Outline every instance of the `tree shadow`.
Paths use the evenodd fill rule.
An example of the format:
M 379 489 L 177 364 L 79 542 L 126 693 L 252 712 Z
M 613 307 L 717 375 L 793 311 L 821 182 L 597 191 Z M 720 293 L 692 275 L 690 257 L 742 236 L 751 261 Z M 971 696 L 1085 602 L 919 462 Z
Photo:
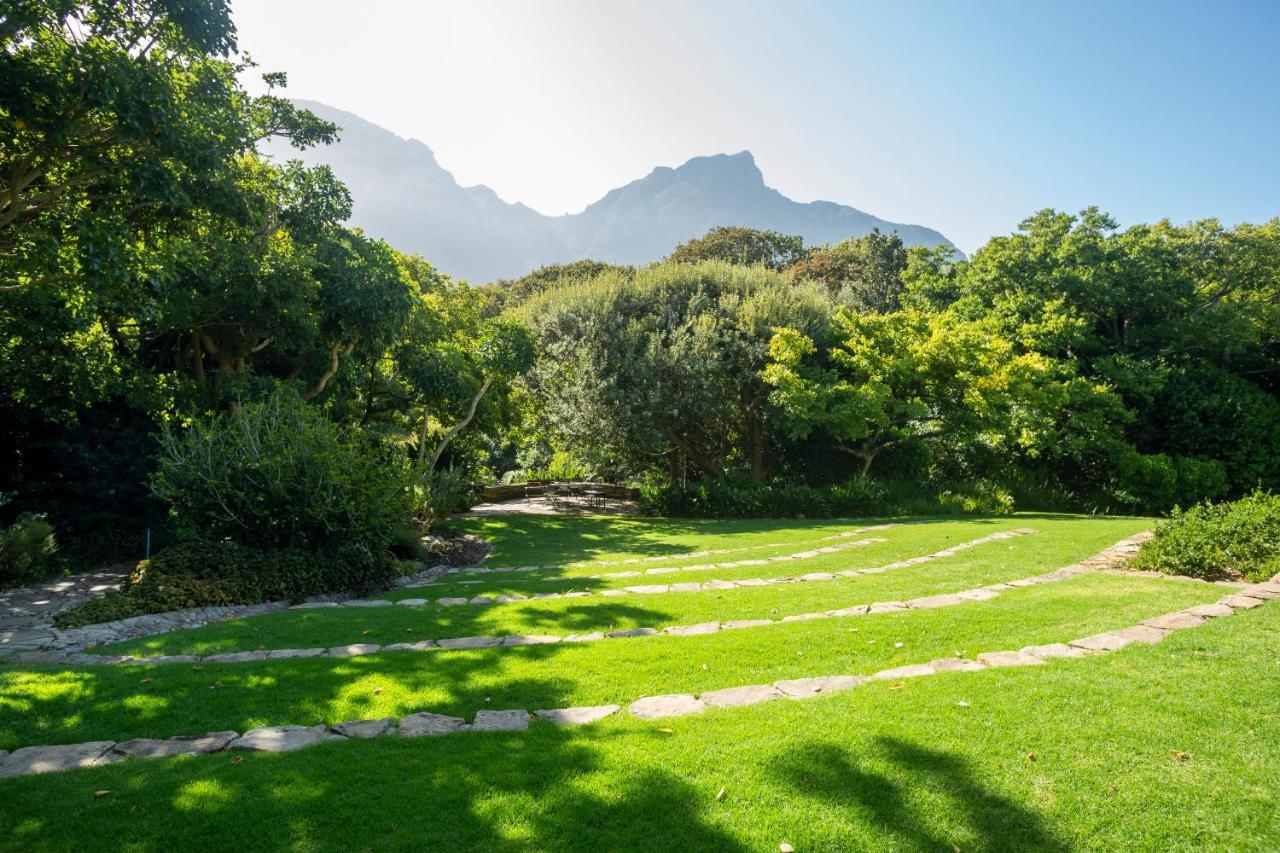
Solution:
M 745 849 L 740 842 L 707 821 L 702 811 L 710 797 L 672 774 L 651 766 L 628 775 L 602 755 L 610 732 L 582 731 L 535 722 L 527 733 L 460 733 L 441 738 L 386 738 L 321 745 L 296 753 L 237 755 L 226 753 L 161 761 L 132 760 L 114 766 L 3 781 L 4 798 L 0 798 L 0 846 L 12 849 L 249 850 L 680 850 L 735 851 Z M 111 792 L 97 800 L 84 794 L 95 789 Z M 63 807 L 72 795 L 79 807 Z
M 946 800 L 948 813 L 964 824 L 974 840 L 962 846 L 967 850 L 1001 851 L 1010 850 L 1067 851 L 1071 847 L 1052 832 L 1038 815 L 1012 800 L 983 786 L 965 758 L 893 737 L 879 736 L 872 741 L 873 753 L 860 757 L 851 756 L 845 745 L 815 742 L 776 758 L 771 770 L 793 789 L 836 807 L 851 809 L 908 848 L 926 850 L 960 849 L 954 838 L 945 838 L 913 806 L 914 795 L 922 791 Z M 888 771 L 876 770 L 877 765 L 888 765 Z

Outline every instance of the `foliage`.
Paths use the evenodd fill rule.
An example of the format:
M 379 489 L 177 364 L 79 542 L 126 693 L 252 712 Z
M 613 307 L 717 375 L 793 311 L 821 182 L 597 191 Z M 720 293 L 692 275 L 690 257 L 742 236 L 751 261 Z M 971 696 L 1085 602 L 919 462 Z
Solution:
M 44 515 L 24 514 L 8 525 L 0 525 L 0 589 L 36 582 L 60 573 L 63 567 L 57 558 L 58 547 L 53 527 Z
M 472 504 L 469 484 L 461 470 L 450 468 L 431 471 L 419 468 L 417 480 L 414 487 L 416 514 L 422 520 L 437 524 L 449 518 L 453 513 L 469 509 Z
M 182 435 L 169 430 L 164 436 L 154 487 L 158 495 L 170 503 L 175 523 L 184 535 L 203 541 L 230 540 L 244 546 L 261 549 L 295 548 L 315 553 L 363 552 L 372 558 L 382 554 L 396 529 L 406 524 L 412 512 L 406 460 L 391 455 L 354 432 L 339 427 L 285 391 L 261 403 L 247 404 L 238 414 L 194 422 Z
M 697 263 L 705 261 L 718 261 L 743 266 L 763 266 L 771 270 L 780 271 L 795 264 L 807 256 L 802 237 L 786 235 L 773 231 L 742 227 L 716 227 L 701 237 L 680 244 L 666 260 L 676 263 Z
M 1236 501 L 1223 503 L 1201 503 L 1185 511 L 1175 511 L 1169 519 L 1156 525 L 1154 538 L 1144 545 L 1134 563 L 1136 567 L 1208 579 L 1244 579 L 1263 581 L 1280 571 L 1280 495 L 1268 492 L 1256 491 Z
M 532 298 L 550 290 L 594 278 L 606 272 L 615 272 L 625 275 L 634 274 L 634 268 L 587 259 L 564 264 L 552 264 L 541 267 L 517 279 L 501 279 L 483 287 L 480 291 L 483 304 L 481 311 L 483 316 L 492 317 L 515 309 Z
M 888 312 L 898 310 L 904 286 L 902 278 L 908 263 L 908 253 L 897 233 L 884 235 L 877 229 L 867 235 L 813 250 L 787 268 L 786 273 L 795 279 L 822 282 L 836 296 L 839 304 L 847 305 L 857 311 Z
M 334 592 L 366 593 L 386 588 L 396 573 L 392 562 L 383 554 L 374 555 L 357 548 L 322 554 L 295 548 L 261 550 L 226 541 L 185 542 L 160 551 L 153 559 L 141 561 L 119 590 L 64 611 L 54 619 L 57 627 L 67 628 L 186 608 L 252 604 L 278 600 L 299 601 L 310 595 Z

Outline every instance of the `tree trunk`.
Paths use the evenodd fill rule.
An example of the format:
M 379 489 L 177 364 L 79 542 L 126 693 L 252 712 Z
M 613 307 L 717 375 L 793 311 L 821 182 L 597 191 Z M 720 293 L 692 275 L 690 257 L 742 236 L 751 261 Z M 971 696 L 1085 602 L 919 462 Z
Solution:
M 302 394 L 302 399 L 308 401 L 313 399 L 325 390 L 329 382 L 339 369 L 339 352 L 341 345 L 339 341 L 330 347 L 330 364 L 312 388 Z M 346 346 L 344 354 L 350 355 L 355 345 L 353 341 Z
M 491 375 L 484 382 L 471 402 L 467 415 L 457 424 L 448 431 L 437 448 L 425 472 L 428 476 L 433 473 L 440 458 L 452 439 L 471 422 L 475 415 L 480 401 L 487 392 L 493 380 Z
M 723 470 L 720 465 L 694 448 L 682 437 L 672 435 L 671 439 L 674 444 L 684 451 L 686 458 L 705 474 L 714 477 L 722 476 Z
M 428 436 L 429 414 L 429 409 L 424 408 L 419 436 L 417 460 L 419 464 L 425 460 Z

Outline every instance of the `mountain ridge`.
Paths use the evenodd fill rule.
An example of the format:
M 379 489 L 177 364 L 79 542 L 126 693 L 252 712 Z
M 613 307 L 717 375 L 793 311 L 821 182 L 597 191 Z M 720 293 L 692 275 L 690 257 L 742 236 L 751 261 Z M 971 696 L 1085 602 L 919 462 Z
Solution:
M 427 142 L 400 136 L 357 115 L 316 101 L 296 100 L 298 105 L 341 127 L 339 142 L 299 152 L 278 139 L 267 142 L 263 152 L 279 159 L 299 159 L 310 165 L 328 165 L 350 190 L 355 204 L 350 223 L 406 252 L 422 254 L 443 272 L 478 283 L 519 276 L 548 263 L 564 263 L 587 258 L 623 264 L 644 264 L 664 257 L 681 243 L 722 225 L 764 228 L 803 236 L 807 245 L 816 245 L 864 235 L 874 229 L 897 232 L 907 245 L 953 245 L 942 234 L 924 226 L 886 221 L 860 210 L 831 201 L 795 202 L 767 184 L 750 151 L 697 156 L 676 167 L 657 166 L 644 176 L 609 191 L 577 213 L 546 215 L 520 202 L 507 202 L 484 183 L 464 187 L 438 161 Z

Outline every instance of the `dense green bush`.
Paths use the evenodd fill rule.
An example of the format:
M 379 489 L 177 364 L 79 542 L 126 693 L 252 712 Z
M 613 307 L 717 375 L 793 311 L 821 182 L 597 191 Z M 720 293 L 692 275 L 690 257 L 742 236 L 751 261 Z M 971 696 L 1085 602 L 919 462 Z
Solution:
M 153 489 L 169 503 L 180 534 L 210 542 L 228 539 L 245 546 L 267 550 L 296 549 L 325 554 L 358 551 L 378 556 L 413 514 L 412 486 L 407 461 L 365 440 L 357 431 L 343 429 L 289 393 L 281 392 L 264 402 L 245 405 L 239 413 L 197 422 L 181 434 L 165 432 Z
M 1259 491 L 1237 501 L 1217 504 L 1203 503 L 1185 511 L 1177 511 L 1167 520 L 1156 525 L 1154 538 L 1145 544 L 1135 562 L 1136 567 L 1209 579 L 1240 578 L 1263 580 L 1280 571 L 1280 495 Z
M 930 492 L 915 484 L 898 484 L 861 477 L 840 485 L 821 487 L 782 482 L 764 484 L 726 478 L 702 480 L 685 486 L 642 485 L 640 490 L 642 504 L 648 513 L 674 517 L 719 518 L 837 517 L 921 513 L 949 514 L 954 513 L 1004 514 L 1013 511 L 1013 499 L 1005 492 L 983 483 L 966 485 L 941 492 Z
M 25 514 L 9 525 L 0 527 L 0 588 L 20 585 L 46 579 L 60 573 L 62 567 L 57 557 L 58 547 L 52 526 L 43 515 Z
M 119 590 L 59 614 L 55 621 L 59 627 L 72 627 L 140 615 L 194 607 L 248 604 L 277 600 L 296 601 L 311 595 L 329 592 L 366 593 L 386 588 L 396 574 L 395 562 L 384 554 L 372 555 L 360 548 L 323 556 L 298 549 L 257 550 L 229 542 L 186 542 L 163 550 L 152 559 L 142 561 Z
M 415 510 L 417 517 L 426 522 L 436 523 L 446 520 L 455 512 L 464 511 L 471 507 L 471 490 L 462 470 L 451 468 L 431 472 L 419 471 L 414 488 Z

